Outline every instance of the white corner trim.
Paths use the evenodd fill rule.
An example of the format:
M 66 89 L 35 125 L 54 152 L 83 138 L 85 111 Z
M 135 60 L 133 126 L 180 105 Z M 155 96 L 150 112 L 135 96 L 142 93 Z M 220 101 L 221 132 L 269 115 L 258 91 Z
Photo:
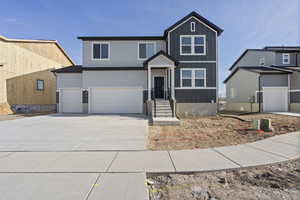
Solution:
M 109 61 L 110 59 L 110 42 L 101 42 L 103 41 L 99 42 L 93 41 L 91 47 L 91 56 L 92 60 L 97 60 L 95 61 L 99 60 L 104 61 Z M 100 48 L 100 58 L 94 58 L 94 52 L 93 50 L 94 44 L 101 44 L 99 45 L 104 44 L 108 44 L 108 58 L 103 59 L 102 57 L 101 59 L 101 45 Z
M 147 57 L 145 58 L 140 58 L 139 52 L 139 48 L 140 46 L 138 45 L 143 44 L 154 44 L 154 54 L 158 53 L 157 52 L 157 46 L 155 41 L 139 41 L 137 45 L 137 59 L 140 60 L 145 60 L 149 59 Z M 146 49 L 146 57 L 147 55 L 147 47 Z

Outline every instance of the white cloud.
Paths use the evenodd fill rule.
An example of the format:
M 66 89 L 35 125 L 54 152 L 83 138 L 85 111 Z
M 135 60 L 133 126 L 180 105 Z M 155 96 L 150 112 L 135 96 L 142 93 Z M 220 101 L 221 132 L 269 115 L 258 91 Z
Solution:
M 3 21 L 8 22 L 17 22 L 17 19 L 15 18 L 7 18 Z

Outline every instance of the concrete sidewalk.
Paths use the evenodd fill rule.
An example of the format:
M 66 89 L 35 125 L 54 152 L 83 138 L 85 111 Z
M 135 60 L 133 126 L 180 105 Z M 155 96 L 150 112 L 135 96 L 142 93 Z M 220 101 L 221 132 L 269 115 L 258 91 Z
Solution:
M 253 143 L 216 148 L 175 151 L 111 151 L 89 152 L 0 152 L 0 186 L 0 193 L 4 199 L 42 199 L 46 200 L 59 199 L 78 199 L 83 200 L 106 199 L 120 200 L 124 199 L 139 200 L 148 199 L 148 194 L 146 184 L 145 186 L 146 173 L 150 173 L 199 172 L 265 165 L 297 158 L 300 158 L 300 132 L 297 132 L 273 137 Z M 17 193 L 14 188 L 19 188 Z
M 108 172 L 117 173 L 138 173 L 142 172 L 155 173 L 209 171 L 261 165 L 270 164 L 300 157 L 300 132 L 296 132 L 273 137 L 252 143 L 230 146 L 216 148 L 175 151 L 105 151 L 83 152 L 0 152 L 0 172 L 5 173 L 19 172 L 30 173 L 38 172 L 61 173 L 65 172 L 72 173 L 80 173 L 84 172 L 95 173 L 104 173 Z

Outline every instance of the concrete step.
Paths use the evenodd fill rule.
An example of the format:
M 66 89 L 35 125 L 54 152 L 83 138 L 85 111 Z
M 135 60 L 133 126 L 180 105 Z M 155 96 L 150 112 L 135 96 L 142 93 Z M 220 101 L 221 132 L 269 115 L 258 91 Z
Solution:
M 156 117 L 152 118 L 152 123 L 150 124 L 154 125 L 158 125 L 162 126 L 167 125 L 167 126 L 180 125 L 180 120 L 175 117 Z

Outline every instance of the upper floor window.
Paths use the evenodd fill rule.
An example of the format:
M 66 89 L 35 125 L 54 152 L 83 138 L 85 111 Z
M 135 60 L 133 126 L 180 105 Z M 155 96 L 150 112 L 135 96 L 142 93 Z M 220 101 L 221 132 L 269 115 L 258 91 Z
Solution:
M 181 87 L 184 88 L 201 88 L 206 87 L 206 69 L 196 68 L 187 69 L 189 68 L 183 68 L 185 69 L 181 69 Z
M 37 86 L 36 90 L 41 91 L 45 90 L 44 89 L 44 80 L 37 80 L 36 82 L 36 86 Z
M 108 60 L 109 58 L 109 43 L 105 43 L 101 42 L 102 43 L 93 43 L 93 59 L 98 60 Z
M 180 38 L 180 55 L 205 55 L 206 53 L 206 42 L 205 35 L 181 35 Z
M 196 30 L 196 26 L 195 22 L 191 22 L 190 24 L 191 32 L 195 32 Z
M 260 58 L 259 61 L 259 65 L 261 66 L 265 66 L 265 58 Z
M 155 54 L 155 43 L 145 42 L 143 42 L 138 44 L 138 54 L 139 52 L 138 58 L 141 59 L 147 59 Z
M 290 54 L 282 54 L 282 60 L 283 64 L 290 64 Z

